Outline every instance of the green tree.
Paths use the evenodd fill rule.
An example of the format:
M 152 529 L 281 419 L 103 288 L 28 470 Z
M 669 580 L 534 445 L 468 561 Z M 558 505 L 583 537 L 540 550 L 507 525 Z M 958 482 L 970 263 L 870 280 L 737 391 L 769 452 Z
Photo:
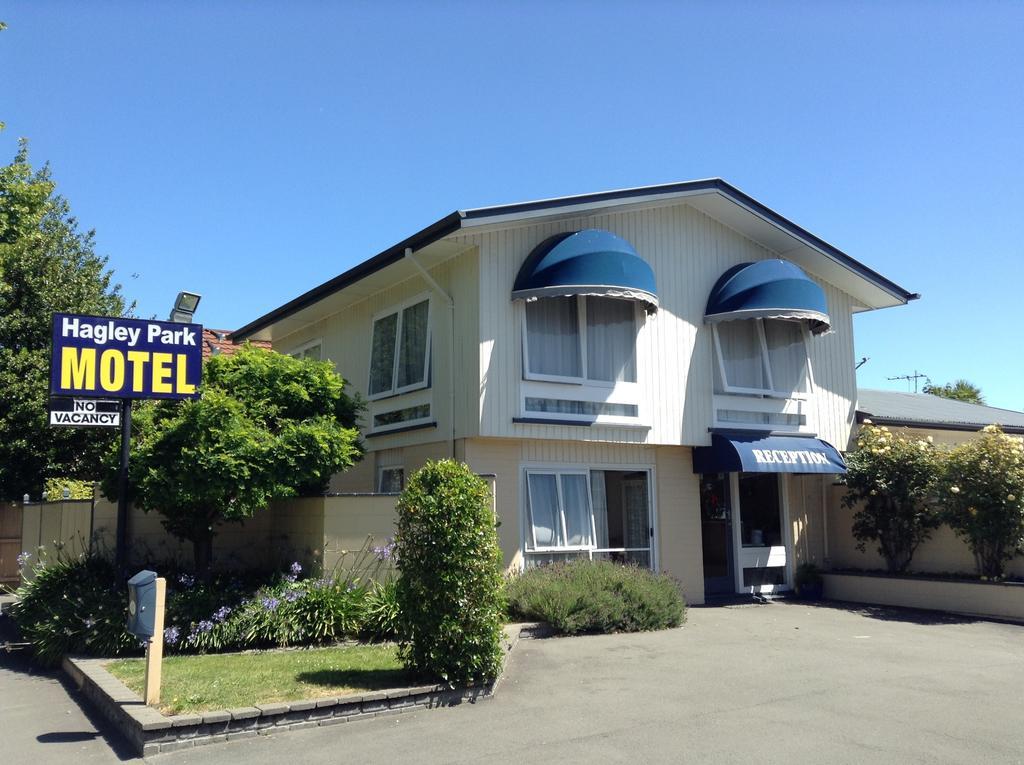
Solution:
M 944 519 L 968 545 L 974 554 L 977 571 L 981 576 L 997 578 L 1003 576 L 1005 564 L 1024 549 L 1024 441 L 1003 433 L 998 426 L 987 426 L 977 439 L 965 442 L 952 449 L 946 458 L 940 482 L 940 496 L 944 510 Z
M 893 434 L 885 427 L 876 427 L 866 420 L 858 436 L 857 449 L 847 455 L 846 493 L 842 505 L 856 510 L 853 519 L 852 533 L 858 541 L 857 548 L 863 551 L 867 542 L 878 542 L 878 554 L 883 557 L 890 572 L 899 573 L 906 570 L 917 548 L 940 524 L 940 517 L 932 499 L 941 458 L 930 440 L 921 440 Z
M 399 612 L 400 653 L 407 666 L 415 672 L 444 680 L 452 685 L 486 681 L 496 678 L 501 666 L 501 637 L 505 606 L 496 521 L 487 484 L 466 465 L 452 460 L 429 462 L 413 475 L 399 501 L 394 551 L 399 574 L 396 590 Z
M 178 538 L 192 543 L 196 572 L 207 578 L 213 558 L 213 540 L 219 524 L 244 521 L 276 498 L 323 492 L 331 475 L 352 465 L 363 456 L 355 423 L 362 404 L 344 392 L 345 382 L 328 362 L 298 359 L 245 345 L 234 355 L 212 357 L 205 365 L 200 398 L 194 400 L 150 402 L 138 406 L 133 417 L 132 450 L 129 481 L 132 501 L 144 510 L 159 512 L 166 529 Z M 117 448 L 110 450 L 103 490 L 108 497 L 117 497 Z
M 924 393 L 968 403 L 983 405 L 985 401 L 980 388 L 964 379 L 959 379 L 943 385 L 926 384 L 923 388 Z
M 26 493 L 39 497 L 46 478 L 57 476 L 69 479 L 95 480 L 99 476 L 102 456 L 116 434 L 100 429 L 52 428 L 48 425 L 49 365 L 52 312 L 121 316 L 130 313 L 105 259 L 94 252 L 94 232 L 81 232 L 66 200 L 56 194 L 48 166 L 36 171 L 30 166 L 27 143 L 23 140 L 12 163 L 0 168 L 0 499 L 16 499 Z

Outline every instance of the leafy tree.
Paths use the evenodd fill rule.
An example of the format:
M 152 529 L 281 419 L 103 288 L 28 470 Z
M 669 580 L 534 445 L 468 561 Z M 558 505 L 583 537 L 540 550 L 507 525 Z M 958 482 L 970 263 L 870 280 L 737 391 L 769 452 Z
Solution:
M 505 612 L 500 549 L 497 542 L 496 521 L 487 484 L 466 465 L 452 460 L 429 462 L 413 475 L 399 501 L 394 551 L 399 575 L 396 587 L 399 619 L 400 653 L 407 666 L 415 672 L 444 680 L 452 685 L 494 680 L 500 670 L 502 625 Z
M 885 427 L 876 427 L 866 420 L 858 436 L 856 450 L 847 455 L 846 494 L 843 499 L 843 506 L 854 509 L 852 533 L 858 541 L 857 549 L 864 550 L 867 542 L 878 542 L 878 553 L 883 557 L 890 572 L 899 573 L 906 571 L 916 549 L 942 521 L 932 500 L 940 462 L 939 455 L 930 440 L 921 440 L 893 434 Z
M 974 554 L 978 573 L 984 577 L 1001 578 L 1006 563 L 1024 550 L 1024 441 L 1004 434 L 998 426 L 987 426 L 977 439 L 965 442 L 951 450 L 946 459 L 940 482 L 940 496 L 943 504 L 945 520 L 968 545 Z
M 58 311 L 122 317 L 131 311 L 107 267 L 107 259 L 94 254 L 94 232 L 81 233 L 66 201 L 57 194 L 47 166 L 34 171 L 29 162 L 27 142 L 23 140 L 12 163 L 0 169 L 0 499 L 16 499 L 26 493 L 40 497 L 47 476 L 95 480 L 99 475 L 102 455 L 117 435 L 104 429 L 52 428 L 48 425 L 49 370 L 51 314 Z
M 923 388 L 924 393 L 955 400 L 983 405 L 985 401 L 980 388 L 964 379 L 959 379 L 953 382 L 942 385 L 926 384 Z
M 196 571 L 205 578 L 211 570 L 214 534 L 219 523 L 245 521 L 274 499 L 323 491 L 331 475 L 354 464 L 362 455 L 358 432 L 354 426 L 362 404 L 344 393 L 345 382 L 328 362 L 295 359 L 275 352 L 244 345 L 236 354 L 215 356 L 207 361 L 199 400 L 144 402 L 133 415 L 132 453 L 129 476 L 131 499 L 144 510 L 161 513 L 164 527 L 177 538 L 192 542 Z M 117 497 L 117 448 L 110 450 L 103 489 L 106 496 Z

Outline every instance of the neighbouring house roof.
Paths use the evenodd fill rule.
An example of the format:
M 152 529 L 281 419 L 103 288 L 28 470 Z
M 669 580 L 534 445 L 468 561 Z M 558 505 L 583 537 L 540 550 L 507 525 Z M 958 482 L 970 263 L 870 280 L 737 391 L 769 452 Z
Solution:
M 240 343 L 244 341 L 234 339 L 234 333 L 230 330 L 222 330 L 203 328 L 202 352 L 204 360 L 214 355 L 230 355 L 234 353 Z M 255 346 L 269 349 L 272 345 L 269 341 L 249 341 Z
M 531 220 L 577 217 L 600 211 L 685 201 L 706 214 L 804 267 L 813 266 L 812 271 L 855 296 L 864 310 L 901 305 L 921 296 L 905 289 L 774 211 L 720 178 L 633 188 L 455 211 L 378 254 L 247 324 L 235 333 L 236 339 L 243 340 L 261 334 L 261 339 L 269 339 L 268 328 L 333 294 L 345 289 L 404 259 L 407 252 L 416 252 L 460 231 L 477 230 Z
M 857 422 L 870 419 L 872 423 L 906 427 L 915 427 L 945 430 L 975 431 L 992 424 L 999 424 L 1007 433 L 1024 434 L 1024 412 L 968 403 L 929 394 L 867 389 L 860 389 L 858 393 Z

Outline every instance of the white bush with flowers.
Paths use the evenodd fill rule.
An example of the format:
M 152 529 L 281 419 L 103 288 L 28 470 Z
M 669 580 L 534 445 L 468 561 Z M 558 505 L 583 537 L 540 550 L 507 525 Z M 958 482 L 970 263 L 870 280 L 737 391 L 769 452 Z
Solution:
M 945 458 L 939 487 L 944 519 L 972 550 L 978 573 L 985 579 L 999 579 L 1004 576 L 1006 563 L 1024 550 L 1024 440 L 1006 434 L 997 426 L 985 427 L 977 439 L 966 442 L 952 449 Z
M 856 509 L 853 519 L 852 533 L 858 541 L 857 549 L 864 550 L 867 542 L 877 542 L 877 549 L 892 574 L 905 572 L 917 548 L 941 522 L 934 494 L 940 463 L 940 456 L 930 438 L 922 439 L 892 432 L 886 427 L 875 426 L 868 419 L 862 426 L 857 441 L 857 448 L 846 456 L 848 471 L 844 479 L 848 489 L 843 501 L 844 506 Z

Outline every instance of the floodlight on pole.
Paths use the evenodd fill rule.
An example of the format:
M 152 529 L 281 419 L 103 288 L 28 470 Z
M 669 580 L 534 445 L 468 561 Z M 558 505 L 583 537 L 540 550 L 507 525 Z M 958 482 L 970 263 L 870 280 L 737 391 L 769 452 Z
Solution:
M 201 295 L 197 293 L 185 291 L 178 292 L 178 294 L 168 320 L 174 322 L 191 323 L 194 314 L 201 299 Z

